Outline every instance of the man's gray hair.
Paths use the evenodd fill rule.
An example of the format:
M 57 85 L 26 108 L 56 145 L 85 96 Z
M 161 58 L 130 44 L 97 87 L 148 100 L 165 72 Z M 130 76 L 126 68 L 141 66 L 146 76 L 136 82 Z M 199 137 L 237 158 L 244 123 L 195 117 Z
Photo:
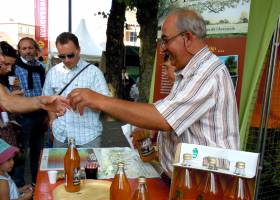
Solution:
M 169 13 L 168 16 L 173 15 L 177 16 L 176 25 L 177 29 L 182 32 L 184 31 L 189 32 L 190 32 L 195 35 L 199 38 L 205 38 L 206 36 L 206 24 L 204 20 L 198 13 L 193 10 L 186 8 L 176 8 Z

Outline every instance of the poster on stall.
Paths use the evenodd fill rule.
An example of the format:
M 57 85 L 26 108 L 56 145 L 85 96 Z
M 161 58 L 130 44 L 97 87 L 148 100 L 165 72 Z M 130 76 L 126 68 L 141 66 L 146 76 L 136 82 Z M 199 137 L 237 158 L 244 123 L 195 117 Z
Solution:
M 219 34 L 223 35 L 224 34 L 246 34 L 248 29 L 249 14 L 250 6 L 250 0 L 163 0 L 160 5 L 159 10 L 159 27 L 161 27 L 164 19 L 169 11 L 176 7 L 185 8 L 190 8 L 197 11 L 205 19 L 207 26 L 207 35 Z M 158 35 L 160 38 L 160 30 Z
M 226 65 L 231 76 L 235 89 L 237 101 L 238 105 L 239 105 L 241 86 L 243 71 L 244 60 L 246 41 L 246 37 L 242 36 L 243 37 L 227 38 L 207 38 L 205 42 L 213 53 L 220 57 L 221 61 Z M 163 98 L 168 95 L 172 87 L 172 83 L 169 82 L 167 76 L 167 70 L 162 66 L 163 60 L 163 56 L 160 52 L 159 45 L 158 45 L 156 62 L 155 80 L 153 100 L 154 102 Z

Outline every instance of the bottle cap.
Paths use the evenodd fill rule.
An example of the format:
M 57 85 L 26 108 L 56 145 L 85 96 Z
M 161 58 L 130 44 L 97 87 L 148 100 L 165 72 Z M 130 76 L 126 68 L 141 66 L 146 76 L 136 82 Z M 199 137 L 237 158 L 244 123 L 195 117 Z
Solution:
M 146 182 L 146 178 L 144 176 L 140 176 L 138 179 L 138 183 L 145 183 Z
M 191 160 L 192 158 L 192 154 L 188 153 L 184 153 L 186 154 L 183 154 L 183 160 Z
M 124 167 L 124 163 L 123 162 L 119 162 L 118 165 L 118 167 Z
M 217 164 L 217 161 L 215 157 L 208 157 L 208 161 L 209 165 L 213 165 L 212 166 Z
M 236 161 L 236 168 L 243 169 L 245 168 L 245 162 L 238 161 L 237 163 Z
M 74 143 L 75 142 L 75 138 L 73 137 L 69 137 L 68 140 L 69 143 Z

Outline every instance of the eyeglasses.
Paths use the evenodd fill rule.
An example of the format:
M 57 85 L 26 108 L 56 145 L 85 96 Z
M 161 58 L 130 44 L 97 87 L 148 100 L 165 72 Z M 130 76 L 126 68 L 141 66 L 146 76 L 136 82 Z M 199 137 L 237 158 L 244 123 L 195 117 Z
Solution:
M 69 59 L 71 59 L 75 57 L 75 54 L 73 53 L 69 53 L 71 54 L 65 54 L 67 55 L 61 54 L 59 54 L 58 57 L 63 60 L 67 57 Z
M 186 34 L 186 31 L 182 31 L 184 32 L 181 32 L 173 36 L 168 39 L 169 38 L 162 38 L 161 41 L 161 47 L 162 49 L 165 48 L 168 43 L 173 40 L 179 36 L 184 34 L 185 32 Z

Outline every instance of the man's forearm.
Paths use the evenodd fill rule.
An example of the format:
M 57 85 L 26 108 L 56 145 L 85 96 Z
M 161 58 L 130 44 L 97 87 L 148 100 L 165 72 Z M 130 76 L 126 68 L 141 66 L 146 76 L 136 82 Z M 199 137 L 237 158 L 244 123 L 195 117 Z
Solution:
M 149 104 L 139 103 L 126 101 L 114 98 L 107 97 L 103 97 L 105 98 L 100 103 L 100 110 L 122 121 L 124 121 L 139 127 L 149 129 L 169 131 L 172 130 L 172 129 L 165 119 L 162 116 L 154 106 L 155 105 Z

